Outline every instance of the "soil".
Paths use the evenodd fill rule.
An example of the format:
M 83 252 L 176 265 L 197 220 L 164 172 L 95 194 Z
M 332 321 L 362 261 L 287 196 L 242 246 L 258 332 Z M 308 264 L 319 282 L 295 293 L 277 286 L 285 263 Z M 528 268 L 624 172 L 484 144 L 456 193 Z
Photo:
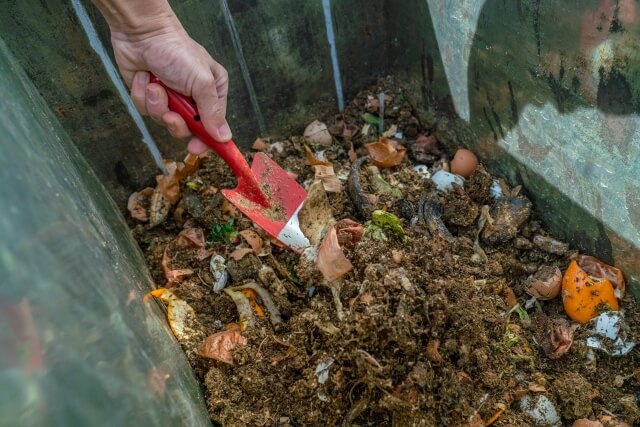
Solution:
M 419 153 L 413 144 L 418 134 L 429 135 L 395 81 L 388 77 L 354 98 L 343 115 L 324 117 L 335 138 L 331 147 L 310 147 L 314 152 L 322 151 L 345 186 L 345 192 L 327 194 L 335 221 L 347 218 L 366 224 L 375 208 L 393 213 L 400 218 L 408 240 L 389 233 L 386 241 L 366 238 L 345 252 L 354 269 L 338 281 L 328 284 L 309 259 L 269 242 L 270 253 L 250 254 L 236 261 L 230 255 L 243 240 L 230 243 L 208 242 L 209 253 L 226 258 L 231 287 L 249 281 L 260 283 L 269 291 L 284 320 L 274 328 L 267 317 L 256 317 L 256 324 L 242 332 L 248 344 L 234 347 L 233 365 L 197 356 L 194 348 L 185 349 L 203 391 L 214 424 L 232 426 L 474 426 L 539 426 L 517 403 L 524 394 L 545 395 L 555 406 L 563 424 L 568 426 L 581 417 L 640 425 L 640 351 L 636 348 L 625 356 L 614 357 L 586 346 L 589 324 L 578 327 L 570 351 L 556 359 L 548 358 L 551 324 L 567 318 L 560 298 L 540 302 L 525 311 L 527 279 L 543 265 L 565 270 L 572 252 L 548 253 L 532 243 L 537 235 L 547 236 L 523 191 L 495 201 L 491 196 L 492 176 L 481 166 L 463 187 L 457 186 L 449 193 L 435 192 L 434 184 L 413 170 L 415 159 L 425 160 L 432 173 L 446 166 L 455 147 L 440 147 L 437 153 Z M 171 290 L 193 307 L 203 333 L 209 336 L 239 321 L 236 306 L 225 292 L 214 292 L 208 257 L 203 259 L 197 249 L 178 247 L 173 240 L 183 228 L 200 227 L 208 238 L 209 229 L 234 217 L 236 230 L 252 229 L 266 236 L 224 200 L 218 189 L 235 186 L 233 175 L 218 157 L 205 157 L 199 170 L 182 183 L 181 198 L 161 225 L 154 228 L 130 218 L 131 229 L 145 255 L 158 288 L 167 285 L 161 261 L 168 244 L 172 269 L 190 268 L 194 272 Z M 360 198 L 348 195 L 346 179 L 352 167 L 349 152 L 352 145 L 359 159 L 367 154 L 363 144 L 377 140 L 376 126 L 370 126 L 369 134 L 339 135 L 342 128 L 364 129 L 363 112 L 378 113 L 372 100 L 381 89 L 390 96 L 384 123 L 397 125 L 409 154 L 399 167 L 377 170 L 396 194 L 381 193 L 369 161 L 359 162 Z M 305 139 L 294 136 L 285 141 L 267 141 L 267 154 L 308 187 L 315 174 L 305 160 Z M 630 339 L 640 343 L 640 309 L 628 295 L 621 301 Z M 495 221 L 480 233 L 478 223 L 484 205 Z M 418 209 L 425 201 L 436 204 L 436 209 Z M 334 294 L 338 297 L 344 316 L 340 317 Z M 266 279 L 263 266 L 273 268 Z M 441 226 L 450 232 L 433 232 Z

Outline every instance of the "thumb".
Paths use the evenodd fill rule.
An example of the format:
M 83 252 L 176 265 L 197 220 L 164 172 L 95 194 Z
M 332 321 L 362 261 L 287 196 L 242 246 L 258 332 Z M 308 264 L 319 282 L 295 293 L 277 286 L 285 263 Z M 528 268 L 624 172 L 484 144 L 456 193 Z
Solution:
M 204 127 L 209 134 L 215 139 L 220 142 L 225 142 L 231 139 L 232 136 L 230 128 L 225 118 L 227 102 L 226 95 L 226 91 L 223 91 L 222 96 L 218 90 L 218 85 L 212 72 L 207 77 L 199 79 L 193 86 L 192 95 L 198 106 L 198 111 Z

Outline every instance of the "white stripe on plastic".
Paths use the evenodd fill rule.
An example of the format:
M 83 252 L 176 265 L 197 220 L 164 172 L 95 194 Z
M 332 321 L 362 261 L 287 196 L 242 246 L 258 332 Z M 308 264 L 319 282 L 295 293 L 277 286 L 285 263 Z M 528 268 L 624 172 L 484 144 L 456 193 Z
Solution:
M 244 54 L 238 31 L 228 5 L 227 0 L 221 0 L 224 17 L 231 36 L 233 46 L 250 99 L 258 125 L 260 132 L 262 136 L 266 135 L 266 128 L 264 119 L 259 105 L 258 100 L 250 75 L 247 63 Z
M 331 11 L 331 5 L 330 0 L 323 0 L 323 9 L 327 35 L 328 43 L 329 41 L 333 72 L 334 80 L 336 89 L 338 108 L 340 112 L 344 112 L 344 98 L 339 64 L 338 60 L 335 36 Z

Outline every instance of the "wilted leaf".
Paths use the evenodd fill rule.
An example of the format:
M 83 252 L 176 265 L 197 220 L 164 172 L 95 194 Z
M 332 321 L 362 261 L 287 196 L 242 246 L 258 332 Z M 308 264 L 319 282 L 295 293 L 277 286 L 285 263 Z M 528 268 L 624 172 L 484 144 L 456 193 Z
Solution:
M 438 340 L 432 340 L 427 344 L 426 351 L 426 356 L 428 360 L 434 363 L 442 363 L 444 360 L 440 354 L 438 350 L 440 344 Z
M 379 141 L 372 143 L 365 144 L 365 148 L 367 149 L 369 156 L 375 165 L 379 167 L 386 168 L 393 167 L 401 164 L 406 152 L 406 148 L 394 140 L 390 140 L 382 137 Z
M 414 145 L 414 150 L 417 152 L 427 154 L 438 155 L 442 154 L 438 146 L 436 138 L 433 135 L 427 136 L 421 134 L 416 137 Z
M 160 192 L 169 203 L 174 204 L 179 200 L 180 192 L 180 181 L 192 174 L 199 168 L 200 162 L 200 158 L 196 155 L 189 153 L 185 158 L 183 162 L 165 161 L 165 165 L 169 175 L 158 175 L 156 178 L 157 185 L 156 190 Z
M 252 248 L 237 248 L 229 255 L 231 258 L 237 261 L 241 260 L 243 258 L 247 255 L 254 252 Z
M 306 160 L 309 165 L 313 167 L 314 166 L 318 165 L 327 166 L 331 166 L 332 164 L 333 163 L 323 160 L 319 159 L 317 155 L 307 146 L 305 145 Z
M 340 278 L 353 269 L 353 266 L 344 254 L 342 249 L 339 244 L 335 227 L 332 227 L 322 241 L 317 256 L 317 267 L 327 281 L 332 282 Z
M 550 319 L 541 312 L 536 315 L 536 322 L 538 329 L 538 340 L 542 348 L 547 356 L 552 359 L 557 359 L 569 351 L 572 345 L 574 334 L 579 325 L 575 323 L 571 324 L 564 319 Z
M 348 249 L 353 249 L 358 242 L 362 239 L 364 233 L 364 229 L 362 225 L 350 219 L 343 219 L 335 225 L 337 236 L 338 242 L 341 247 Z
M 338 121 L 333 125 L 329 128 L 329 132 L 333 135 L 345 138 L 353 137 L 358 131 L 358 127 L 353 124 L 347 124 L 343 121 Z
M 528 387 L 528 390 L 532 392 L 546 392 L 546 391 L 545 387 L 539 384 L 535 383 L 530 383 Z
M 342 184 L 335 174 L 334 169 L 332 165 L 326 166 L 321 165 L 313 166 L 315 173 L 315 178 L 323 183 L 325 191 L 334 193 L 338 193 L 342 191 Z
M 236 326 L 227 330 L 216 333 L 210 336 L 198 347 L 197 351 L 200 356 L 217 360 L 230 365 L 233 365 L 233 351 L 238 346 L 243 346 L 247 344 L 247 339 L 243 337 L 238 327 Z
M 173 269 L 168 265 L 171 261 L 171 257 L 169 254 L 169 246 L 169 245 L 165 248 L 161 264 L 167 281 L 167 287 L 172 287 L 179 283 L 183 281 L 185 277 L 192 275 L 195 272 L 191 269 Z
M 353 143 L 351 141 L 350 143 L 348 153 L 349 161 L 354 162 L 358 159 L 357 154 L 354 149 Z
M 145 222 L 149 219 L 147 210 L 143 204 L 148 204 L 150 198 L 154 192 L 154 188 L 146 188 L 139 192 L 132 193 L 129 197 L 127 207 L 130 213 L 131 217 L 140 221 Z
M 257 138 L 254 142 L 252 146 L 252 149 L 258 151 L 266 151 L 268 147 L 267 143 L 263 140 L 261 138 Z
M 245 240 L 249 245 L 254 252 L 259 255 L 263 252 L 263 244 L 264 244 L 263 240 L 255 231 L 248 229 L 238 232 Z
M 205 240 L 204 235 L 202 229 L 198 228 L 188 228 L 181 231 L 176 239 L 176 243 L 179 247 L 188 248 L 205 248 Z

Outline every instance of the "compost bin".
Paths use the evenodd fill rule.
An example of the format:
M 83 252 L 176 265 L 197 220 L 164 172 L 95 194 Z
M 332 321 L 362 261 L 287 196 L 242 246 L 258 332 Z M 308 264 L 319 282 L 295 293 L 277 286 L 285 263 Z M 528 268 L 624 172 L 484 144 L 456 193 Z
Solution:
M 640 195 L 638 151 L 640 147 L 640 95 L 638 41 L 640 12 L 636 1 L 595 0 L 578 2 L 472 0 L 442 1 L 317 1 L 301 3 L 290 0 L 266 1 L 171 1 L 187 29 L 231 74 L 229 118 L 237 137 L 247 148 L 256 136 L 276 136 L 298 131 L 325 108 L 343 109 L 346 101 L 377 78 L 390 73 L 403 82 L 422 122 L 435 128 L 434 134 L 444 145 L 470 147 L 492 171 L 526 188 L 546 226 L 559 238 L 624 270 L 632 293 L 639 296 Z M 3 274 L 0 305 L 3 324 L 0 352 L 0 424 L 5 425 L 208 425 L 209 419 L 195 379 L 160 310 L 141 299 L 153 286 L 146 265 L 122 218 L 128 195 L 148 185 L 157 167 L 154 157 L 180 158 L 185 148 L 133 111 L 115 69 L 106 26 L 89 1 L 7 2 L 0 12 L 0 110 L 2 183 L 0 187 L 0 268 Z

